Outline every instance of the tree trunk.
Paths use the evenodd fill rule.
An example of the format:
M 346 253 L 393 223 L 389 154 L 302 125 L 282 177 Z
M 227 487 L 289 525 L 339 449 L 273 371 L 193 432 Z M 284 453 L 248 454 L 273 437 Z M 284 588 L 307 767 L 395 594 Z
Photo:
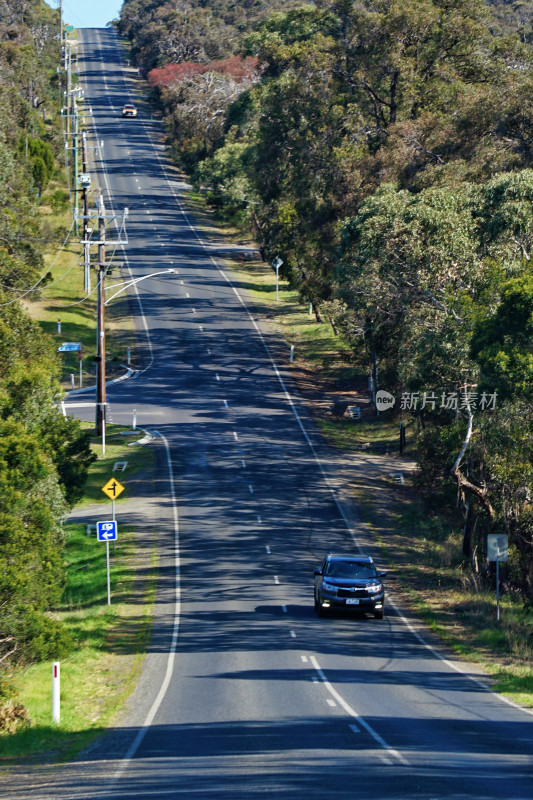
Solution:
M 494 510 L 488 498 L 488 492 L 486 488 L 478 486 L 466 478 L 460 471 L 460 465 L 472 436 L 473 428 L 473 415 L 469 404 L 467 403 L 466 408 L 468 416 L 468 421 L 466 434 L 459 454 L 450 472 L 457 482 L 459 490 L 464 491 L 469 491 L 479 499 L 489 518 L 489 522 L 492 524 L 494 517 Z
M 312 306 L 315 316 L 317 323 L 322 323 L 323 321 L 318 305 L 314 302 L 312 302 Z

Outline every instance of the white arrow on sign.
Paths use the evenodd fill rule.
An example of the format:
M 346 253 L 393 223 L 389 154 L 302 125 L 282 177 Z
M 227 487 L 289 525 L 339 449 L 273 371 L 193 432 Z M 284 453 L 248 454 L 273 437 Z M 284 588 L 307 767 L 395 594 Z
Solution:
M 99 541 L 107 541 L 116 540 L 117 536 L 117 526 L 116 521 L 101 521 L 97 523 L 97 537 Z

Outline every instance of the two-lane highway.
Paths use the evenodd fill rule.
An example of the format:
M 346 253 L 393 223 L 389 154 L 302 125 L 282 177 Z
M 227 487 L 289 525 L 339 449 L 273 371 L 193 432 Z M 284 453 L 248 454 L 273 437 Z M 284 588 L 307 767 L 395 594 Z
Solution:
M 135 379 L 108 388 L 109 413 L 115 422 L 129 423 L 135 407 L 139 426 L 153 431 L 160 458 L 160 581 L 152 641 L 139 684 L 123 719 L 75 764 L 34 774 L 31 795 L 40 798 L 207 798 L 229 800 L 268 795 L 285 800 L 300 798 L 531 798 L 533 794 L 533 716 L 487 691 L 467 666 L 441 659 L 389 604 L 385 620 L 314 617 L 311 573 L 327 550 L 366 549 L 364 529 L 350 530 L 328 480 L 328 455 L 273 357 L 280 343 L 252 314 L 239 287 L 216 258 L 216 247 L 205 243 L 183 202 L 184 187 L 166 161 L 158 129 L 134 89 L 114 30 L 83 30 L 80 43 L 80 80 L 94 113 L 94 137 L 104 140 L 104 158 L 96 166 L 108 209 L 130 208 L 129 243 L 123 255 L 133 278 L 173 267 L 177 272 L 137 283 L 136 322 L 143 345 L 143 372 Z M 121 120 L 122 104 L 132 101 L 141 108 L 138 120 Z M 24 798 L 24 784 L 15 780 L 9 795 Z

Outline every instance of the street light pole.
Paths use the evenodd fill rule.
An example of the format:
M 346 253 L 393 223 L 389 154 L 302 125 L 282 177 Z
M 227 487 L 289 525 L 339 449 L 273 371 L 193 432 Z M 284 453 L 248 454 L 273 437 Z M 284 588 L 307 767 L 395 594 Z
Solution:
M 105 208 L 103 198 L 100 194 L 98 212 L 99 216 L 98 221 L 99 230 L 98 263 L 97 304 L 97 331 L 96 354 L 96 435 L 102 436 L 103 448 L 105 448 L 105 414 L 106 392 L 105 375 L 106 371 L 105 358 L 105 300 L 104 293 L 105 271 Z

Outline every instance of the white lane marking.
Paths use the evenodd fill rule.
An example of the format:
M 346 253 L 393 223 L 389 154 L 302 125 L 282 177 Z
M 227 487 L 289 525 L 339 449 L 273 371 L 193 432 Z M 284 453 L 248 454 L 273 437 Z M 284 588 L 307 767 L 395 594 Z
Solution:
M 317 676 L 316 675 L 312 675 L 311 679 L 313 683 L 318 684 L 319 682 L 319 680 Z
M 262 522 L 262 520 L 261 515 L 257 515 L 257 520 L 260 525 Z M 270 549 L 268 545 L 267 548 L 267 552 L 270 552 Z
M 294 630 L 290 630 L 290 634 L 291 638 L 296 638 L 296 634 Z
M 250 483 L 248 486 L 250 494 L 253 494 L 254 492 L 253 486 Z
M 186 298 L 190 298 L 190 295 L 187 291 L 186 296 Z
M 201 324 L 199 327 L 199 329 L 202 333 L 204 332 L 204 328 Z
M 287 613 L 287 609 L 286 605 L 283 605 L 281 606 L 282 610 L 283 613 Z
M 266 551 L 267 554 L 271 554 L 271 550 L 270 546 L 266 545 L 265 547 Z
M 198 313 L 196 312 L 196 308 L 193 307 L 192 310 L 194 314 Z
M 209 259 L 233 291 L 254 327 L 264 347 L 275 374 L 281 386 L 286 399 L 296 419 L 298 425 L 311 451 L 336 506 L 352 538 L 355 547 L 360 554 L 362 551 L 342 505 L 329 481 L 322 463 L 297 411 L 293 400 L 286 386 L 274 360 L 270 350 L 255 320 L 248 309 L 245 301 L 241 296 L 229 277 L 210 254 Z M 469 679 L 489 693 L 496 694 L 484 681 L 476 678 L 468 673 L 468 664 L 463 668 L 450 662 L 421 637 L 407 620 L 404 615 L 399 612 L 397 607 L 389 596 L 389 601 L 400 617 L 421 644 L 440 660 L 453 670 Z M 172 195 L 179 205 L 184 219 L 191 231 L 202 245 L 207 253 L 208 249 L 197 229 L 193 226 L 181 200 L 175 191 L 155 146 L 151 142 Z M 499 698 L 508 705 L 533 717 L 533 709 L 526 709 L 503 695 L 499 694 Z
M 274 583 L 277 585 L 279 585 L 279 577 L 276 575 L 274 575 Z
M 301 658 L 301 659 L 303 663 L 307 663 L 308 661 L 308 660 L 307 656 L 302 655 Z
M 211 349 L 209 348 L 207 348 L 207 354 L 210 355 L 211 355 Z
M 327 698 L 326 700 L 327 704 L 331 707 L 336 707 L 337 705 L 334 700 L 330 699 L 332 698 Z
M 218 373 L 215 373 L 216 379 L 218 381 L 220 381 L 220 377 Z
M 119 769 L 114 773 L 112 786 L 119 782 L 144 739 L 164 699 L 172 678 L 178 638 L 181 608 L 180 559 L 179 522 L 174 476 L 168 441 L 164 435 L 156 431 L 152 432 L 161 438 L 165 447 L 169 479 L 169 486 L 173 515 L 175 556 L 174 557 L 175 582 L 174 615 L 172 638 L 169 649 L 165 674 L 164 678 L 157 695 L 141 727 L 131 745 L 122 759 Z
M 246 461 L 243 459 L 241 459 L 241 464 L 243 468 L 246 468 Z
M 233 431 L 233 434 L 235 441 L 238 441 L 238 435 L 236 431 Z
M 148 325 L 141 300 L 138 284 L 133 284 L 134 291 L 139 308 L 143 327 L 147 342 L 150 354 L 150 359 L 148 365 L 138 374 L 141 374 L 151 368 L 154 362 L 154 353 L 152 341 Z M 113 205 L 112 200 L 113 196 L 111 191 L 106 164 L 100 153 L 100 162 L 103 176 L 111 203 Z M 134 276 L 126 252 L 124 245 L 121 246 L 124 262 L 132 280 Z M 94 137 L 97 142 L 99 140 L 95 119 L 92 115 L 91 121 Z M 114 224 L 118 232 L 118 223 L 115 217 Z M 107 88 L 107 81 L 104 74 L 104 81 Z
M 401 763 L 408 766 L 409 762 L 396 750 L 389 745 L 357 712 L 353 709 L 335 689 L 327 679 L 325 674 L 320 667 L 315 656 L 311 656 L 311 662 L 326 689 L 345 711 L 360 724 L 385 751 L 396 758 Z
M 350 724 L 349 726 L 350 730 L 354 733 L 360 733 L 360 728 L 355 724 Z
M 228 408 L 228 404 L 227 400 L 226 401 L 225 398 L 223 402 L 225 407 Z

